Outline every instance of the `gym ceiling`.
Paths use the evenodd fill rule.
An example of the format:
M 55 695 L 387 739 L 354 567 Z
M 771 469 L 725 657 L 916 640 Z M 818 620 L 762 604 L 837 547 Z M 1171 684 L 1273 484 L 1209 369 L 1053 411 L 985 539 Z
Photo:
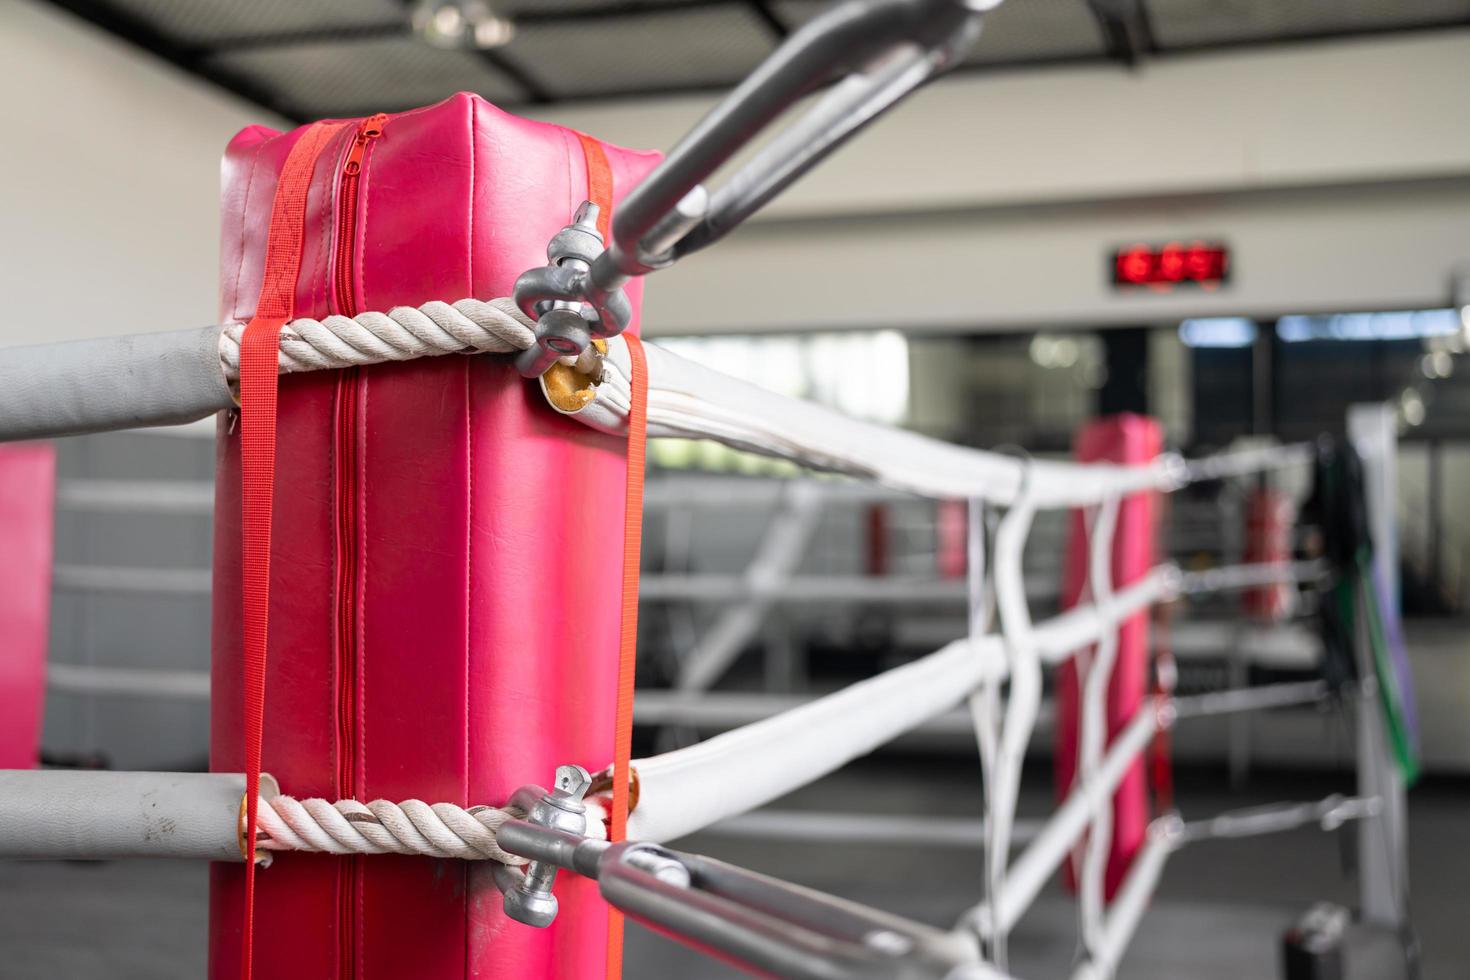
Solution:
M 825 5 L 819 0 L 493 0 L 495 11 L 514 22 L 514 37 L 503 47 L 447 50 L 429 45 L 413 28 L 414 0 L 48 0 L 188 71 L 293 120 L 360 115 L 430 103 L 459 90 L 474 91 L 505 107 L 545 105 L 574 101 L 647 98 L 723 90 L 738 81 L 784 38 Z M 986 18 L 983 38 L 959 72 L 1109 62 L 1125 65 L 1234 47 L 1310 42 L 1389 32 L 1470 28 L 1470 0 L 1008 0 Z

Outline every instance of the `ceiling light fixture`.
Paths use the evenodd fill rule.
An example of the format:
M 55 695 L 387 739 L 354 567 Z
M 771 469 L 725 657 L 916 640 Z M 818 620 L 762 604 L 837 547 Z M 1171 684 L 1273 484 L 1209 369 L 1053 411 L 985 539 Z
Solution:
M 486 0 L 422 0 L 413 8 L 412 19 L 413 27 L 422 39 L 436 47 L 447 49 L 488 49 L 502 46 L 510 42 L 515 32 L 514 22 L 500 15 Z

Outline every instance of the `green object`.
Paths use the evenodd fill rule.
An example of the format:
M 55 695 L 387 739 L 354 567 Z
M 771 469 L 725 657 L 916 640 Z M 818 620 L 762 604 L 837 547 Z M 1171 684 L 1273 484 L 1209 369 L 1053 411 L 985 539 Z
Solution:
M 1378 700 L 1383 710 L 1392 752 L 1406 786 L 1413 786 L 1421 773 L 1421 764 L 1416 747 L 1405 723 L 1402 708 L 1402 696 L 1389 654 L 1383 627 L 1383 614 L 1371 583 L 1372 557 L 1368 549 L 1363 547 L 1358 555 L 1352 581 L 1340 584 L 1354 590 L 1362 607 L 1377 683 Z

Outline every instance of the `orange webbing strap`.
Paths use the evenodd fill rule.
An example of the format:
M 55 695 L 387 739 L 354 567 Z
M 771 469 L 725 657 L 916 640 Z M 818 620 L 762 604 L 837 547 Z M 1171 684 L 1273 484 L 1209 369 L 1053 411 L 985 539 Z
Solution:
M 270 585 L 270 558 L 275 460 L 279 333 L 283 325 L 292 318 L 296 286 L 301 262 L 307 191 L 317 157 L 343 124 L 314 124 L 299 137 L 285 160 L 274 197 L 270 221 L 262 286 L 257 308 L 240 341 L 240 366 L 244 660 L 244 741 L 246 777 L 246 870 L 241 976 L 249 979 L 252 968 L 254 879 L 254 849 L 261 764 Z
M 612 810 L 609 822 L 609 839 L 615 842 L 625 839 L 629 804 L 630 770 L 638 611 L 638 597 L 646 442 L 646 361 L 637 337 L 625 335 L 632 366 L 631 405 L 628 416 L 628 438 L 618 672 L 612 781 Z M 614 186 L 611 170 L 604 148 L 598 140 L 581 133 L 576 133 L 585 157 L 588 183 L 587 199 L 599 207 L 598 228 L 606 243 L 610 232 Z M 620 980 L 623 954 L 623 914 L 610 906 L 606 980 Z
M 647 383 L 646 359 L 637 336 L 625 335 L 631 366 L 631 402 L 628 414 L 628 460 L 625 502 L 622 583 L 622 601 L 612 791 L 613 801 L 608 840 L 615 842 L 625 839 L 629 805 L 630 773 L 638 611 L 638 597 L 644 480 L 646 457 Z M 623 945 L 623 921 L 621 912 L 610 907 L 607 978 L 617 980 L 621 977 Z
M 586 161 L 588 180 L 588 195 L 586 199 L 599 206 L 598 229 L 606 245 L 609 241 L 613 196 L 613 178 L 604 148 L 598 140 L 581 133 L 577 133 Z

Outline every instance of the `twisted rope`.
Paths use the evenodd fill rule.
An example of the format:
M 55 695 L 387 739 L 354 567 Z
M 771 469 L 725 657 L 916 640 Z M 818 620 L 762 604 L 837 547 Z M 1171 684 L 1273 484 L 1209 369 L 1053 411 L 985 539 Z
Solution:
M 535 341 L 534 321 L 524 315 L 511 298 L 501 298 L 485 301 L 466 297 L 453 304 L 433 300 L 418 307 L 400 306 L 385 312 L 365 312 L 352 317 L 333 315 L 322 320 L 302 317 L 287 324 L 281 330 L 279 363 L 281 373 L 336 369 L 454 353 L 514 353 L 531 347 Z M 227 380 L 234 384 L 239 374 L 239 344 L 245 325 L 232 322 L 220 332 L 220 356 Z M 584 373 L 596 376 L 599 372 L 599 355 L 589 346 L 577 360 L 562 359 Z
M 397 803 L 378 799 L 365 804 L 355 800 L 329 801 L 318 798 L 300 800 L 284 795 L 261 801 L 258 820 L 257 846 L 260 850 L 325 852 L 335 854 L 403 854 L 472 860 L 494 860 L 509 865 L 525 865 L 527 860 L 500 849 L 496 838 L 499 828 L 509 819 L 523 819 L 526 813 L 518 808 L 472 807 L 467 809 L 446 803 L 429 804 L 415 799 Z M 605 839 L 605 814 L 600 805 L 587 802 L 587 837 Z

